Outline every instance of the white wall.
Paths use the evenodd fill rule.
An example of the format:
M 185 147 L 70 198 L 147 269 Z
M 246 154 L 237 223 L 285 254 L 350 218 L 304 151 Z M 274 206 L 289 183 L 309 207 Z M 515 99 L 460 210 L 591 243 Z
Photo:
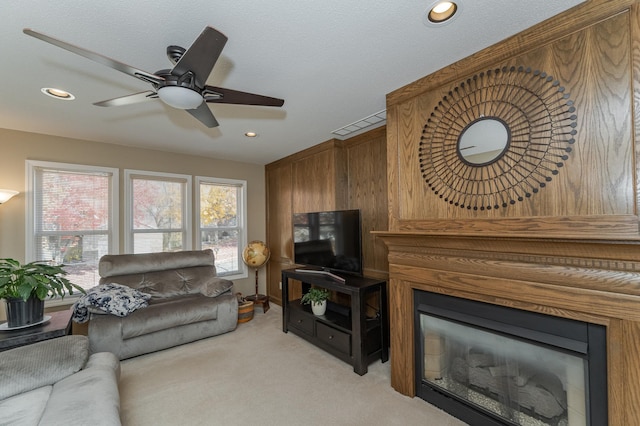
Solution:
M 154 150 L 133 148 L 119 145 L 101 143 L 9 130 L 0 128 L 0 188 L 17 190 L 21 193 L 4 204 L 0 205 L 0 258 L 14 258 L 24 262 L 25 254 L 25 192 L 26 188 L 25 171 L 25 159 L 114 167 L 120 169 L 120 187 L 123 188 L 123 169 L 130 169 L 185 174 L 247 180 L 248 216 L 247 240 L 266 240 L 265 205 L 265 180 L 264 166 Z M 255 275 L 250 270 L 248 278 L 234 281 L 236 291 L 252 295 L 255 291 Z M 266 277 L 264 267 L 260 272 L 260 292 L 266 295 Z M 123 191 L 120 191 L 120 224 L 124 223 L 123 216 Z M 0 319 L 4 319 L 4 303 L 0 303 Z M 124 236 L 121 228 L 120 238 L 121 252 L 123 251 Z

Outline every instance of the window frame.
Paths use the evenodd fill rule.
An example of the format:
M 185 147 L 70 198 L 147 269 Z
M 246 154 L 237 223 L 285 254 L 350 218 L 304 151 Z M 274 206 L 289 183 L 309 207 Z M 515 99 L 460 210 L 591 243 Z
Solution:
M 248 269 L 242 258 L 242 252 L 248 243 L 247 230 L 248 219 L 247 204 L 247 180 L 220 178 L 201 176 L 195 176 L 195 224 L 194 229 L 196 241 L 196 249 L 202 250 L 202 231 L 209 228 L 202 228 L 200 216 L 201 208 L 201 184 L 222 185 L 230 185 L 240 187 L 241 193 L 237 200 L 237 208 L 238 224 L 237 228 L 239 233 L 238 242 L 238 272 L 227 275 L 222 275 L 225 279 L 232 280 L 242 279 L 248 277 Z
M 182 232 L 184 240 L 182 250 L 191 250 L 193 246 L 192 239 L 192 175 L 130 169 L 124 169 L 124 222 L 125 226 L 124 233 L 124 249 L 125 253 L 134 254 L 134 233 L 153 233 Z M 162 181 L 177 182 L 182 184 L 182 192 L 183 196 L 182 205 L 182 224 L 181 228 L 151 230 L 146 232 L 135 231 L 133 225 L 133 180 L 137 178 Z
M 36 186 L 36 172 L 40 169 L 49 169 L 64 172 L 71 172 L 91 174 L 109 174 L 109 219 L 106 234 L 108 238 L 108 254 L 119 254 L 119 235 L 120 231 L 119 214 L 119 169 L 110 167 L 34 160 L 25 160 L 26 165 L 25 169 L 27 186 L 25 232 L 25 261 L 30 262 L 44 259 L 36 259 L 36 247 L 35 238 L 40 234 L 36 229 L 37 208 L 38 203 L 35 197 L 38 192 Z M 47 301 L 47 305 L 55 305 L 61 303 L 58 297 L 51 301 Z M 75 294 L 67 297 L 75 298 L 80 296 Z

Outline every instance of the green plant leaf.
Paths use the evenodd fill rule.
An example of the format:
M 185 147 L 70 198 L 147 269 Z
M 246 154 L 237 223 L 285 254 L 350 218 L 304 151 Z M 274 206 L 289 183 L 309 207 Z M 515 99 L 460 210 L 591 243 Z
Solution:
M 73 294 L 75 289 L 84 294 L 86 291 L 79 286 L 72 283 L 64 277 L 67 273 L 61 266 L 51 265 L 39 262 L 32 262 L 22 265 L 15 259 L 0 259 L 0 298 L 21 298 L 25 300 L 32 295 L 36 296 L 43 301 L 48 296 L 53 297 L 58 296 L 63 297 L 66 293 Z
M 318 303 L 328 299 L 330 294 L 328 290 L 323 288 L 311 287 L 309 291 L 302 296 L 301 301 L 302 304 Z

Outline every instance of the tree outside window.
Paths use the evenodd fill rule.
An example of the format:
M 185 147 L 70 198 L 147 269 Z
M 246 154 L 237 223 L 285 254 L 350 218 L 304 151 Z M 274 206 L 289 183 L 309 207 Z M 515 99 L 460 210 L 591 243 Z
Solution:
M 246 226 L 246 215 L 244 211 L 246 182 L 240 181 L 225 180 L 209 178 L 198 178 L 199 204 L 199 242 L 202 249 L 211 248 L 214 252 L 217 271 L 220 276 L 238 275 L 244 272 L 241 257 L 241 252 L 246 242 L 246 238 L 244 230 Z
M 190 178 L 180 175 L 158 174 L 149 174 L 149 172 L 136 172 L 126 171 L 130 187 L 131 201 L 128 209 L 131 219 L 130 241 L 128 245 L 128 251 L 135 253 L 166 252 L 190 249 L 189 234 L 186 217 Z
M 27 161 L 30 191 L 28 215 L 27 261 L 48 261 L 54 264 L 63 264 L 70 280 L 75 284 L 87 289 L 97 285 L 99 278 L 97 271 L 99 257 L 109 253 L 116 242 L 113 230 L 117 220 L 114 213 L 118 209 L 113 200 L 117 176 L 117 169 L 112 169 L 57 163 Z

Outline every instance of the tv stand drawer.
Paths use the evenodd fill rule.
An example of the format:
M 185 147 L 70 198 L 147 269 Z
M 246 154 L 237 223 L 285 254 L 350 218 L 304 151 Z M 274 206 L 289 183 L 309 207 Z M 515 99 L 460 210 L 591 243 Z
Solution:
M 347 355 L 351 356 L 351 338 L 350 334 L 341 331 L 320 322 L 316 322 L 316 335 L 318 340 L 326 344 Z
M 314 319 L 304 312 L 298 309 L 291 309 L 290 314 L 289 321 L 289 325 L 310 335 L 313 335 Z

